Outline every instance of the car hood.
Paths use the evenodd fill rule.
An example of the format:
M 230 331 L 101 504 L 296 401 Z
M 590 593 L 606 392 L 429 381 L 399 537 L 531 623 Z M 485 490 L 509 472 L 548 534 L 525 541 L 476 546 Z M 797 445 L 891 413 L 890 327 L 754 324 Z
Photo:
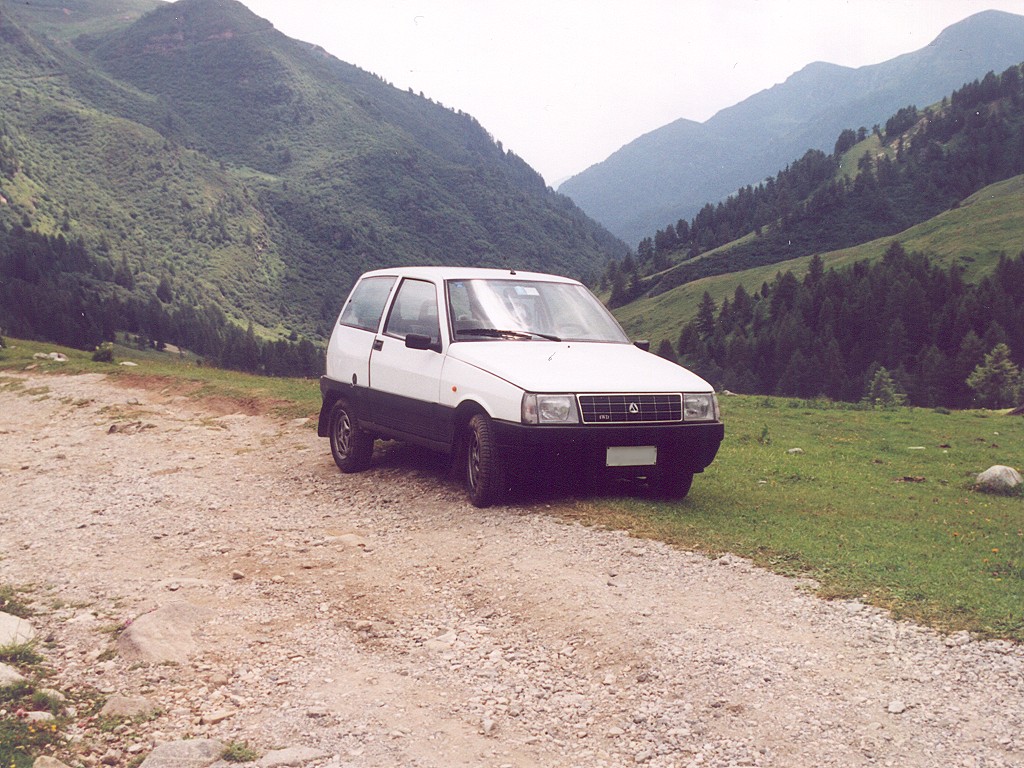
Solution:
M 620 392 L 624 393 L 680 391 L 695 392 L 710 392 L 713 388 L 697 375 L 684 368 L 629 344 L 584 342 L 510 341 L 475 341 L 451 344 L 448 353 L 450 357 L 492 373 L 527 391 L 538 392 Z

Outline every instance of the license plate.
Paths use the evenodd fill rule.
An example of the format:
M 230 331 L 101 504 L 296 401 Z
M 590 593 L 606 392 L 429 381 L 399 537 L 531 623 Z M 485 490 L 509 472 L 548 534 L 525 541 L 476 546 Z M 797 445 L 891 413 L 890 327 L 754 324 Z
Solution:
M 621 447 L 607 447 L 606 466 L 610 467 L 643 466 L 657 465 L 657 446 L 625 446 Z

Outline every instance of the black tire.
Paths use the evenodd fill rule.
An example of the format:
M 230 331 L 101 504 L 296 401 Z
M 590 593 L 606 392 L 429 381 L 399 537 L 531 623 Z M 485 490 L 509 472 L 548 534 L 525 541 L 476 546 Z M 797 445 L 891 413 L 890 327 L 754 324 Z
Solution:
M 687 496 L 691 488 L 694 477 L 694 472 L 688 469 L 674 466 L 668 466 L 659 468 L 656 488 L 659 496 L 664 499 L 673 500 L 681 500 Z
M 369 467 L 373 450 L 373 437 L 365 432 L 359 425 L 357 416 L 350 402 L 346 398 L 341 398 L 333 404 L 330 414 L 330 444 L 333 457 L 340 470 L 346 473 L 362 471 Z
M 486 415 L 481 413 L 473 416 L 467 425 L 465 443 L 465 481 L 470 500 L 473 505 L 480 508 L 487 507 L 501 500 L 505 491 L 505 470 L 500 452 L 495 442 L 492 420 Z

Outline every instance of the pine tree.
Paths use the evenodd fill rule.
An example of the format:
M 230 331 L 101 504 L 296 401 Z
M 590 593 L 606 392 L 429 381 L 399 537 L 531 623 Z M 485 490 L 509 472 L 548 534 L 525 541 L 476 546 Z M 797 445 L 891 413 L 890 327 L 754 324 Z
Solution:
M 716 304 L 709 292 L 705 291 L 702 297 L 695 320 L 696 329 L 701 339 L 705 341 L 711 337 L 715 329 Z
M 985 357 L 983 363 L 977 366 L 968 378 L 966 383 L 974 392 L 979 405 L 986 408 L 1001 408 L 1015 406 L 1020 400 L 1022 385 L 1021 373 L 1018 367 L 1010 358 L 1010 348 L 1005 344 L 999 343 Z
M 677 362 L 677 357 L 672 345 L 671 342 L 666 339 L 659 343 L 656 354 L 661 357 L 672 362 Z
M 903 404 L 906 398 L 905 394 L 899 393 L 897 386 L 890 372 L 885 367 L 879 366 L 871 380 L 864 397 L 864 401 L 873 407 L 895 407 Z

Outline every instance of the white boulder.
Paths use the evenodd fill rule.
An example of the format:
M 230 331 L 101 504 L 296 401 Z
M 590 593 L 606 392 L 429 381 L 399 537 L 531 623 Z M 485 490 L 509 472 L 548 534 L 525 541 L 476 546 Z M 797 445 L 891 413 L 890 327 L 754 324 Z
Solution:
M 976 488 L 981 491 L 992 493 L 1007 493 L 1015 491 L 1024 480 L 1017 470 L 1009 466 L 995 465 L 980 473 L 976 479 Z

